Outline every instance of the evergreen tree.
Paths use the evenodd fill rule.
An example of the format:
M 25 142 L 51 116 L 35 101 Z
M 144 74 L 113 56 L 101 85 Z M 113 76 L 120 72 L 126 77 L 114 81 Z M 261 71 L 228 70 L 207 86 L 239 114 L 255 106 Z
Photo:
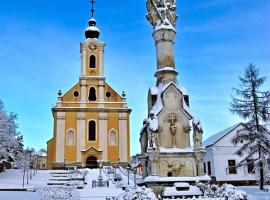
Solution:
M 244 156 L 242 161 L 237 165 L 240 166 L 248 163 L 248 160 L 252 159 L 259 167 L 260 189 L 263 190 L 263 173 L 264 175 L 263 168 L 264 170 L 263 164 L 267 164 L 266 160 L 270 158 L 270 135 L 268 129 L 268 125 L 270 117 L 269 111 L 270 99 L 270 91 L 261 91 L 260 89 L 267 77 L 260 77 L 259 70 L 255 65 L 251 64 L 245 69 L 244 77 L 240 77 L 240 84 L 238 89 L 234 88 L 236 96 L 232 96 L 232 101 L 230 109 L 234 115 L 235 113 L 246 121 L 246 129 L 239 131 L 235 138 L 233 140 L 234 144 L 241 140 L 246 141 L 239 149 L 236 153 L 241 156 L 245 155 Z

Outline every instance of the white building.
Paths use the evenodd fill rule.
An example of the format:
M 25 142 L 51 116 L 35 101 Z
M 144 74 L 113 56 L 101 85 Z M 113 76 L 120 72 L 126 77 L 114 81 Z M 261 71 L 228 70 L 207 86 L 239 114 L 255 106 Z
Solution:
M 239 123 L 235 125 L 220 132 L 213 135 L 203 142 L 203 145 L 206 149 L 206 153 L 204 167 L 205 172 L 212 178 L 213 183 L 221 184 L 225 183 L 230 183 L 236 185 L 251 184 L 255 184 L 256 180 L 254 172 L 254 164 L 252 160 L 248 162 L 249 164 L 238 168 L 234 167 L 244 158 L 234 154 L 244 142 L 239 140 L 237 144 L 233 144 L 232 140 L 238 132 L 244 128 L 244 123 Z

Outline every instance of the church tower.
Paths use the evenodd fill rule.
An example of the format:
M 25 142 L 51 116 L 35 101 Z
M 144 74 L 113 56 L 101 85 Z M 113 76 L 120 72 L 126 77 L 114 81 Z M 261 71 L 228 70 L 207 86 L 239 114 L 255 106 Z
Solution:
M 177 78 L 178 73 L 175 68 L 174 48 L 174 44 L 176 33 L 176 23 L 177 19 L 176 10 L 176 0 L 147 0 L 147 19 L 153 27 L 153 37 L 156 47 L 157 69 L 155 75 L 157 79 L 155 86 L 150 87 L 148 94 L 148 115 L 146 120 L 144 120 L 143 127 L 140 134 L 141 154 L 139 158 L 143 168 L 143 182 L 147 185 L 155 190 L 155 192 L 160 193 L 162 187 L 168 186 L 173 186 L 173 182 L 183 182 L 194 183 L 197 181 L 208 181 L 209 177 L 204 176 L 204 160 L 205 150 L 202 146 L 202 135 L 203 131 L 199 120 L 193 116 L 190 110 L 189 97 L 187 90 L 178 83 Z M 193 141 L 192 146 L 190 139 L 192 135 Z
M 63 95 L 60 90 L 58 94 L 58 101 L 56 106 L 52 108 L 54 120 L 54 129 L 53 138 L 47 142 L 48 156 L 47 165 L 49 169 L 56 168 L 61 168 L 69 165 L 81 167 L 97 167 L 97 160 L 102 160 L 109 163 L 119 162 L 123 164 L 129 162 L 130 152 L 130 146 L 129 117 L 131 110 L 127 106 L 125 94 L 119 95 L 111 86 L 106 83 L 104 73 L 104 52 L 105 44 L 99 39 L 100 31 L 94 18 L 94 11 L 93 7 L 94 1 L 92 1 L 92 17 L 89 21 L 89 25 L 85 32 L 86 40 L 80 44 L 81 62 L 81 73 L 79 78 L 79 82 Z

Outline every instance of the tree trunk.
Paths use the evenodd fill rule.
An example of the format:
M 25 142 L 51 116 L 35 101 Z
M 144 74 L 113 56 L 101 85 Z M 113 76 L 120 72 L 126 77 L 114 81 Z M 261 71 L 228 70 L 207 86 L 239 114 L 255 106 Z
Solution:
M 260 190 L 263 190 L 264 189 L 263 185 L 264 187 L 264 183 L 263 170 L 263 163 L 261 160 L 259 163 L 260 177 Z

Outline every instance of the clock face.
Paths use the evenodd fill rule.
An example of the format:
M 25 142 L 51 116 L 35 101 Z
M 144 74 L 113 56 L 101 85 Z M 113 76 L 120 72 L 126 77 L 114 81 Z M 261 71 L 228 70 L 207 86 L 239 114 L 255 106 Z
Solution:
M 92 50 L 96 50 L 97 48 L 97 44 L 93 43 L 90 43 L 89 45 L 89 49 Z

